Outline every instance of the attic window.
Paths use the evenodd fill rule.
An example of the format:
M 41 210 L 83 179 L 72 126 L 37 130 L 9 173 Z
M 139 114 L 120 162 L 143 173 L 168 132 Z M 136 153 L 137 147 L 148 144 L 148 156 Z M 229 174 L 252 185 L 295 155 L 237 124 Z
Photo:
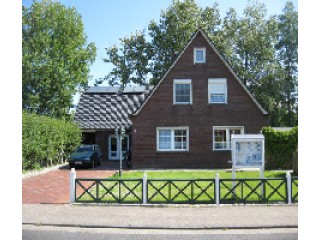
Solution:
M 194 48 L 194 64 L 201 63 L 205 63 L 206 61 L 206 48 Z

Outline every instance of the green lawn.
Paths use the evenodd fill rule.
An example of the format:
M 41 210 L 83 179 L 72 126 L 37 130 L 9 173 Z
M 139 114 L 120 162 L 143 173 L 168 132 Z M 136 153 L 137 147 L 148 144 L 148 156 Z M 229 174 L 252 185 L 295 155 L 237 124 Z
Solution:
M 243 182 L 238 179 L 247 178 L 254 179 L 259 178 L 259 171 L 238 171 L 235 177 L 239 180 L 231 181 L 231 171 L 211 171 L 146 171 L 148 178 L 148 203 L 214 203 L 215 189 L 213 181 L 217 172 L 219 173 L 221 181 L 220 184 L 220 203 L 226 203 L 241 202 L 245 197 L 245 202 L 261 202 L 261 197 L 262 191 L 259 180 L 250 180 Z M 94 202 L 94 198 L 99 198 L 101 202 L 117 202 L 117 198 L 126 203 L 138 203 L 142 201 L 142 185 L 141 181 L 144 171 L 132 171 L 125 172 L 121 178 L 116 175 L 98 184 L 98 189 L 93 181 L 87 183 L 88 186 L 93 185 L 91 189 L 80 198 L 79 201 Z M 286 171 L 264 171 L 264 177 L 271 179 L 265 185 L 265 192 L 264 196 L 268 199 L 268 202 L 286 202 L 286 184 L 281 180 L 276 180 L 273 178 L 278 178 L 285 179 Z M 294 183 L 293 188 L 293 195 L 297 194 L 298 188 Z M 231 192 L 232 185 L 236 186 L 235 190 Z M 171 179 L 168 183 L 167 179 Z M 119 182 L 118 180 L 124 180 Z
M 214 179 L 218 172 L 220 178 L 231 178 L 232 176 L 231 171 L 220 170 L 216 171 L 215 170 L 201 171 L 184 171 L 175 170 L 171 171 L 131 171 L 122 173 L 122 178 L 128 178 L 132 179 L 137 178 L 142 178 L 144 172 L 147 173 L 148 179 Z M 236 178 L 260 178 L 260 172 L 258 171 L 236 171 Z M 264 171 L 264 176 L 267 178 L 286 178 L 286 171 Z M 112 178 L 120 179 L 116 173 Z

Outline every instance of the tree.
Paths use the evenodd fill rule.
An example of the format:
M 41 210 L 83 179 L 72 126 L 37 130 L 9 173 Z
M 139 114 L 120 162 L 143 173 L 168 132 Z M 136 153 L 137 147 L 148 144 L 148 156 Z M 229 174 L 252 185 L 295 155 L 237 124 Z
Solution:
M 108 75 L 101 79 L 96 80 L 96 85 L 101 83 L 106 80 L 107 80 L 110 85 L 121 84 L 124 88 L 128 83 L 133 83 L 143 85 L 147 85 L 147 75 L 150 71 L 149 60 L 151 56 L 151 51 L 150 44 L 146 40 L 144 32 L 137 31 L 134 35 L 133 33 L 128 39 L 127 37 L 120 39 L 120 48 L 113 46 L 109 48 L 106 48 L 106 52 L 107 56 L 104 60 L 106 62 L 111 63 L 115 66 L 112 70 Z
M 225 55 L 227 59 L 239 77 L 269 114 L 269 124 L 272 126 L 294 126 L 298 122 L 288 121 L 288 119 L 297 117 L 297 111 L 292 111 L 294 104 L 289 104 L 290 100 L 296 104 L 291 95 L 296 95 L 297 91 L 289 77 L 285 77 L 289 75 L 286 69 L 294 63 L 294 59 L 293 54 L 284 54 L 288 48 L 282 44 L 291 44 L 291 50 L 287 53 L 294 53 L 297 49 L 296 41 L 294 35 L 288 33 L 294 26 L 298 26 L 287 20 L 281 23 L 281 19 L 285 19 L 283 15 L 266 18 L 266 9 L 264 5 L 258 2 L 253 1 L 245 8 L 243 18 L 238 17 L 235 9 L 230 9 L 225 18 L 222 27 L 222 34 L 228 43 Z M 288 3 L 291 7 L 291 15 L 298 14 L 294 11 L 292 3 Z
M 156 84 L 175 60 L 179 52 L 180 53 L 196 29 L 200 14 L 200 9 L 194 0 L 187 0 L 183 2 L 174 0 L 171 6 L 166 11 L 162 11 L 160 16 L 159 25 L 155 21 L 151 21 L 148 27 L 152 46 L 154 50 L 154 54 L 152 57 L 153 62 L 152 83 Z
M 294 9 L 293 2 L 287 2 L 284 7 L 283 12 L 279 17 L 279 38 L 278 43 L 276 46 L 279 52 L 278 59 L 284 70 L 284 75 L 281 81 L 282 89 L 281 87 L 282 105 L 285 110 L 285 114 L 283 118 L 282 124 L 288 126 L 293 126 L 297 125 L 297 114 L 298 110 L 297 97 L 298 73 L 297 64 L 298 66 L 298 13 Z
M 276 38 L 269 34 L 266 18 L 266 8 L 264 4 L 256 2 L 252 2 L 245 8 L 243 17 L 239 18 L 236 13 L 235 9 L 231 9 L 225 18 L 224 23 L 222 27 L 222 31 L 225 36 L 226 41 L 229 41 L 229 48 L 226 56 L 235 71 L 244 84 L 250 89 L 259 84 L 260 79 L 264 77 L 261 74 L 268 64 L 274 60 L 274 51 L 273 44 Z
M 94 43 L 87 43 L 87 37 L 84 31 L 81 15 L 77 12 L 75 8 L 65 7 L 61 3 L 49 0 L 44 0 L 39 2 L 35 0 L 29 8 L 23 6 L 22 33 L 23 52 L 22 61 L 22 93 L 23 100 L 22 105 L 23 109 L 27 109 L 37 113 L 58 116 L 66 115 L 72 103 L 72 95 L 76 94 L 77 89 L 87 85 L 89 76 L 89 67 L 94 61 L 96 54 L 96 49 Z

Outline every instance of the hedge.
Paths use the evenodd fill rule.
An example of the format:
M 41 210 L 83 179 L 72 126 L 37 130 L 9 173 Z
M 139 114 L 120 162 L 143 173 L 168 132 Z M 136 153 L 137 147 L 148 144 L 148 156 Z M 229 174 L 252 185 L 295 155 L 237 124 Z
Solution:
M 82 135 L 79 127 L 69 120 L 61 119 L 57 119 L 47 116 L 24 112 L 23 111 L 22 118 L 22 170 L 37 169 L 65 162 L 70 153 L 75 150 L 77 146 L 81 144 Z
M 293 169 L 293 163 L 295 156 L 297 159 L 298 137 L 298 127 L 294 127 L 289 131 L 277 131 L 270 127 L 263 127 L 262 132 L 265 137 L 266 159 L 266 169 Z

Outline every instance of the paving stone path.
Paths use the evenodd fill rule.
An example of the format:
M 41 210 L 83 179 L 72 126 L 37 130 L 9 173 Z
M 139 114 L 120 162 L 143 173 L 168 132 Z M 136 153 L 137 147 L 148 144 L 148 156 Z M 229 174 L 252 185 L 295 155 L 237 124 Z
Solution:
M 70 195 L 69 196 L 70 186 L 69 180 L 70 168 L 66 168 L 62 169 L 59 169 L 24 179 L 22 179 L 22 204 L 60 204 L 69 203 Z M 105 178 L 109 177 L 118 170 L 114 169 L 107 169 L 106 164 L 102 164 L 102 166 L 97 167 L 93 169 L 76 169 L 77 178 Z

